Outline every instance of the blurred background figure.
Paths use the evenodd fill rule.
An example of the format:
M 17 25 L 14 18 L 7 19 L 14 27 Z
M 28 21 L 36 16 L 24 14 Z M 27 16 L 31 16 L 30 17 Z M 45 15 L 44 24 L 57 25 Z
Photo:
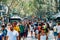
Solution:
M 3 28 L 1 30 L 2 32 L 1 36 L 2 34 L 2 40 L 6 40 L 7 30 L 5 29 L 5 25 L 0 26 Z
M 13 26 L 11 26 L 9 32 L 8 30 L 6 40 L 19 40 L 19 33 L 15 30 L 14 30 Z

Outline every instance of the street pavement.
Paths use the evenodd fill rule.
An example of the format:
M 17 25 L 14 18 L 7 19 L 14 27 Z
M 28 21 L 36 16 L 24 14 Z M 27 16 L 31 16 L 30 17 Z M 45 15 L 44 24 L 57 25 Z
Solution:
M 27 38 L 23 39 L 26 40 L 39 40 L 35 38 L 34 33 L 32 38 L 30 32 L 28 32 L 28 34 Z M 21 40 L 23 40 L 22 38 Z
M 35 38 L 34 33 L 32 38 L 30 32 L 28 32 L 28 34 L 27 38 L 23 39 L 26 40 L 39 40 Z M 53 40 L 55 40 L 54 37 Z M 23 40 L 22 38 L 21 40 Z

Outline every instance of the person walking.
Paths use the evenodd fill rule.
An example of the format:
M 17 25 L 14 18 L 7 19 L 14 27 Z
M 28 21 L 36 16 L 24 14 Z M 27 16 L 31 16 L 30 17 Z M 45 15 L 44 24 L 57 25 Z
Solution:
M 40 40 L 47 40 L 47 36 L 45 32 L 44 33 L 44 29 L 42 29 L 41 32 L 40 36 Z
M 56 25 L 58 36 L 58 40 L 60 40 L 60 23 L 58 23 L 57 27 Z
M 21 22 L 19 27 L 20 31 L 20 38 L 23 38 L 23 40 L 24 40 L 24 27 L 23 23 Z
M 7 30 L 5 29 L 5 25 L 2 25 L 2 30 L 1 28 L 2 34 L 2 40 L 6 40 Z
M 19 34 L 15 29 L 14 31 L 13 26 L 11 26 L 9 31 L 7 33 L 6 40 L 19 40 Z

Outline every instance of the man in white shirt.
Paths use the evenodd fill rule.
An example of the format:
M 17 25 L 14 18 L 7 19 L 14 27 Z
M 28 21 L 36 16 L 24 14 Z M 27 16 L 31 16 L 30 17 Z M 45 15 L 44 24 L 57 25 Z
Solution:
M 60 23 L 57 23 L 59 24 L 55 27 L 57 28 L 57 33 L 60 33 Z
M 58 40 L 60 40 L 60 22 L 59 22 L 56 28 L 57 28 L 58 38 Z
M 55 40 L 57 40 L 57 35 L 58 37 L 57 30 L 58 25 L 56 25 L 56 27 L 55 25 L 53 29 L 54 33 L 54 36 Z
M 19 40 L 19 35 L 17 31 L 13 30 L 13 27 L 10 27 L 10 31 L 7 32 L 7 35 L 6 40 Z

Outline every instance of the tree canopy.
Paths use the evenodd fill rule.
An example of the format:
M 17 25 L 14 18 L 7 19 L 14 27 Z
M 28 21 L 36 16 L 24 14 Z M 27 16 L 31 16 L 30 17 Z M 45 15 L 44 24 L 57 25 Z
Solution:
M 45 13 L 52 12 L 56 12 L 56 4 L 54 0 L 2 0 L 2 2 L 3 2 L 9 7 L 10 13 L 16 12 L 16 13 L 20 14 L 21 17 L 24 17 L 34 15 L 38 16 L 45 15 L 47 14 Z

